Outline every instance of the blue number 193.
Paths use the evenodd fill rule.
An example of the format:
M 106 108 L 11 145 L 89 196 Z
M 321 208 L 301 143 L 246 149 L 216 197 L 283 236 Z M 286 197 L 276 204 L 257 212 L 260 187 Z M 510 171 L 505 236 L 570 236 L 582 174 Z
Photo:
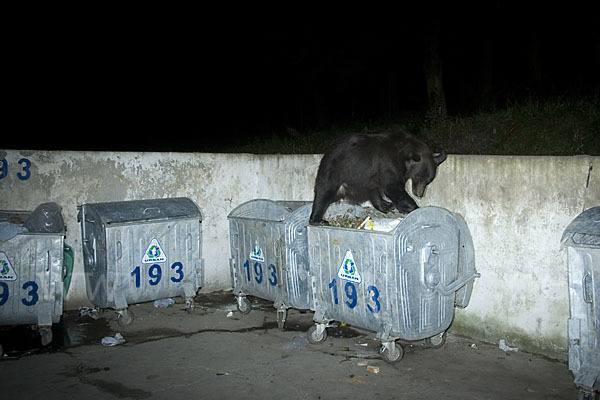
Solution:
M 136 266 L 136 267 L 131 273 L 131 277 L 132 275 L 135 279 L 135 287 L 138 288 L 140 287 L 140 266 Z
M 337 288 L 336 284 L 336 280 L 335 278 L 329 283 L 328 287 L 332 289 L 334 298 L 334 304 L 338 304 Z

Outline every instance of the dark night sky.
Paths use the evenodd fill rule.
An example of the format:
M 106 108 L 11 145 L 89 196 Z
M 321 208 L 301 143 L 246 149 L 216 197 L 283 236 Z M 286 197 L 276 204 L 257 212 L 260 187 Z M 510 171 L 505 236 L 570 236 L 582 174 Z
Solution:
M 211 11 L 150 12 L 117 17 L 68 19 L 40 27 L 31 22 L 21 27 L 9 52 L 12 78 L 7 117 L 13 121 L 10 135 L 3 134 L 2 148 L 36 148 L 210 151 L 210 144 L 243 141 L 255 135 L 269 135 L 290 127 L 302 132 L 347 122 L 392 119 L 409 112 L 424 113 L 427 107 L 424 72 L 424 50 L 433 31 L 439 33 L 445 95 L 451 116 L 534 96 L 587 95 L 600 92 L 600 38 L 597 15 L 589 6 L 580 8 L 570 3 L 524 8 L 520 3 L 499 1 L 473 7 L 435 6 L 334 13 L 317 10 L 269 10 L 277 15 L 263 17 L 258 9 L 236 10 L 237 16 Z M 42 140 L 30 139 L 36 132 L 44 136 Z

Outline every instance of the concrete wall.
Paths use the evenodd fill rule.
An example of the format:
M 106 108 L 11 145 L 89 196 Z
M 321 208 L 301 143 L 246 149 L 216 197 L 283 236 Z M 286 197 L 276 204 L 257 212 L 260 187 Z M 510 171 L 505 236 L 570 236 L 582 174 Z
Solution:
M 470 227 L 475 243 L 477 268 L 483 276 L 476 281 L 471 303 L 467 309 L 457 311 L 453 329 L 473 337 L 497 342 L 501 338 L 508 339 L 509 344 L 553 356 L 564 356 L 567 346 L 568 291 L 565 254 L 561 252 L 559 240 L 564 229 L 572 219 L 585 209 L 600 204 L 600 157 L 540 157 L 450 156 L 439 170 L 437 178 L 429 187 L 421 205 L 437 205 L 462 214 Z M 226 216 L 238 204 L 254 198 L 312 200 L 314 179 L 321 155 L 262 155 L 236 154 L 56 152 L 0 150 L 0 158 L 7 161 L 6 175 L 0 182 L 0 209 L 32 209 L 42 202 L 55 201 L 62 206 L 67 229 L 66 241 L 76 249 L 75 270 L 70 291 L 65 304 L 69 310 L 87 304 L 81 250 L 81 232 L 76 220 L 77 205 L 93 202 L 185 196 L 195 201 L 203 213 L 203 256 L 206 268 L 205 291 L 230 288 L 228 223 Z

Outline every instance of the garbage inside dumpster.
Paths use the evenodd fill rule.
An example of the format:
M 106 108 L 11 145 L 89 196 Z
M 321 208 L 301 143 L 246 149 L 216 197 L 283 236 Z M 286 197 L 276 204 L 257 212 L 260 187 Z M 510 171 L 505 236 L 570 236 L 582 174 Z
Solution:
M 329 226 L 353 229 L 359 229 L 389 232 L 397 226 L 406 215 L 406 214 L 391 212 L 386 214 L 381 212 L 370 206 L 365 206 L 361 207 L 361 212 L 357 214 L 354 206 L 349 206 L 343 214 L 336 210 L 336 214 L 329 217 Z M 335 209 L 343 208 L 345 203 L 338 203 Z

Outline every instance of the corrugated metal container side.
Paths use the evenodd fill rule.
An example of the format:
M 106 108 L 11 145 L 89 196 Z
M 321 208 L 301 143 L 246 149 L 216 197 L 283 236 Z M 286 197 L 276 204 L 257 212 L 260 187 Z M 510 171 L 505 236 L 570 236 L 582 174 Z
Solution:
M 250 295 L 273 301 L 278 311 L 278 321 L 281 328 L 285 320 L 285 310 L 290 307 L 302 309 L 310 309 L 312 304 L 308 267 L 306 225 L 310 212 L 310 202 L 278 201 L 256 199 L 244 203 L 235 208 L 228 216 L 230 228 L 230 249 L 231 253 L 230 264 L 234 294 L 238 299 L 238 307 L 243 314 L 251 311 L 251 305 L 245 296 Z
M 63 254 L 64 234 L 37 233 L 22 233 L 5 242 L 0 242 L 0 269 L 7 271 L 11 268 L 15 274 L 0 281 L 0 325 L 36 325 L 41 327 L 42 341 L 44 345 L 51 341 L 51 333 L 50 328 L 53 323 L 58 323 L 63 312 Z
M 335 320 L 378 332 L 378 337 L 390 347 L 396 338 L 411 341 L 431 338 L 444 333 L 452 321 L 455 303 L 463 307 L 468 304 L 472 287 L 472 282 L 478 275 L 475 270 L 473 248 L 470 235 L 461 217 L 457 223 L 457 215 L 437 207 L 424 207 L 416 210 L 406 216 L 393 230 L 386 232 L 343 228 L 328 226 L 308 226 L 308 239 L 310 268 L 313 279 L 315 314 L 318 332 L 316 342 L 322 340 L 323 326 Z M 362 207 L 342 203 L 331 206 L 326 215 L 326 220 L 336 215 L 354 215 L 362 218 L 365 213 Z
M 90 204 L 81 205 L 79 219 L 82 225 L 83 249 L 88 299 L 97 307 L 124 310 L 131 304 L 169 297 L 184 296 L 188 310 L 193 308 L 193 297 L 202 285 L 203 269 L 201 254 L 201 229 L 202 215 L 194 203 L 186 198 L 163 199 Z
M 568 277 L 569 283 L 570 317 L 568 321 L 569 353 L 569 369 L 573 372 L 575 384 L 581 388 L 580 398 L 593 398 L 592 393 L 600 391 L 600 307 L 598 303 L 600 296 L 600 207 L 594 207 L 585 211 L 575 218 L 565 230 L 561 240 L 562 246 L 567 248 Z

